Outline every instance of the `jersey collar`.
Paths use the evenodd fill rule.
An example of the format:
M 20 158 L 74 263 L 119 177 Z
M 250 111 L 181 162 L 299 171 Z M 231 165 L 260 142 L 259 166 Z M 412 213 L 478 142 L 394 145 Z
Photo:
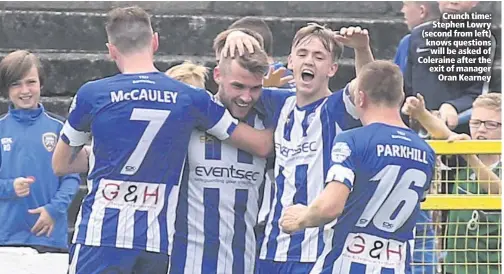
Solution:
M 31 123 L 37 120 L 44 111 L 44 107 L 39 103 L 38 105 L 39 107 L 35 109 L 15 109 L 13 105 L 11 103 L 9 106 L 9 112 L 16 121 L 23 123 Z

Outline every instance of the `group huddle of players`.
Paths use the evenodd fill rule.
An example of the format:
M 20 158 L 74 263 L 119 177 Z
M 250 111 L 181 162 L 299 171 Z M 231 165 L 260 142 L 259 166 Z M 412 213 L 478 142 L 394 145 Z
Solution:
M 88 171 L 88 193 L 82 202 L 70 251 L 69 273 L 390 273 L 407 273 L 410 269 L 413 233 L 420 202 L 432 179 L 435 155 L 432 149 L 402 122 L 399 111 L 404 98 L 402 74 L 397 66 L 387 61 L 373 61 L 367 31 L 357 27 L 342 28 L 338 33 L 313 23 L 301 28 L 294 37 L 288 65 L 292 72 L 296 90 L 263 87 L 263 76 L 268 70 L 267 58 L 252 36 L 239 30 L 228 32 L 214 76 L 220 89 L 215 96 L 202 89 L 179 82 L 157 70 L 153 63 L 153 56 L 158 47 L 158 35 L 152 29 L 148 13 L 137 7 L 115 9 L 109 13 L 106 27 L 109 53 L 121 73 L 114 76 L 86 83 L 78 90 L 54 153 L 53 168 L 57 174 Z M 267 156 L 274 156 L 274 187 L 264 229 L 259 235 L 254 234 Z M 355 50 L 356 79 L 340 91 L 329 91 L 329 79 L 335 75 L 344 45 Z M 89 155 L 82 147 L 91 140 Z

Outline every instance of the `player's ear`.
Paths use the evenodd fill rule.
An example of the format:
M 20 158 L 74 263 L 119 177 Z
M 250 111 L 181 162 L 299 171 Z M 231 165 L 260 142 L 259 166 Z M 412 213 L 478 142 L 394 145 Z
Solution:
M 291 54 L 289 54 L 288 57 L 287 68 L 291 70 L 293 70 L 293 68 Z
M 366 104 L 368 99 L 366 93 L 361 90 L 360 89 L 357 93 L 358 95 L 356 99 L 356 105 L 357 105 L 361 108 Z
M 330 68 L 328 72 L 328 76 L 329 78 L 333 77 L 336 73 L 338 69 L 339 68 L 337 63 L 333 63 Z
M 153 35 L 152 40 L 152 48 L 154 54 L 158 49 L 159 47 L 159 37 L 157 32 L 156 31 Z
M 216 66 L 213 71 L 213 76 L 215 83 L 219 85 L 220 84 L 221 74 L 220 67 L 218 66 Z
M 112 60 L 116 60 L 117 58 L 118 53 L 117 49 L 114 45 L 110 43 L 106 43 L 106 47 L 107 45 L 109 55 Z

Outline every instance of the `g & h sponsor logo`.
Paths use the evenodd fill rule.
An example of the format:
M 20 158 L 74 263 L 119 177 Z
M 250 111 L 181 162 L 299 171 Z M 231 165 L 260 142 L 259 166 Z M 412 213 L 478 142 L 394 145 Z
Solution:
M 164 202 L 164 197 L 165 185 L 161 184 L 149 183 L 131 182 L 107 180 L 101 180 L 98 191 L 107 204 L 106 207 L 111 208 L 117 208 L 132 207 L 138 210 L 147 210 L 155 208 L 162 205 Z
M 351 233 L 347 236 L 343 253 L 343 256 L 349 258 L 353 261 L 365 264 L 377 264 L 389 268 L 394 268 L 399 265 L 405 263 L 406 251 L 406 243 L 402 243 L 398 241 L 390 239 L 386 239 L 367 234 L 359 234 Z

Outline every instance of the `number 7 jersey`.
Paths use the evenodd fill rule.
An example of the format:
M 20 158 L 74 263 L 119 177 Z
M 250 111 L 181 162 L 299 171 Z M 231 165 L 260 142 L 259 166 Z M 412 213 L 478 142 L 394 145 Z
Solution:
M 188 148 L 191 132 L 196 128 L 203 130 L 221 139 L 227 139 L 236 125 L 236 120 L 204 90 L 194 88 L 172 79 L 159 72 L 138 74 L 120 74 L 100 80 L 88 82 L 79 89 L 70 110 L 69 118 L 63 128 L 61 138 L 72 147 L 81 146 L 92 136 L 92 152 L 89 158 L 88 193 L 84 199 L 77 219 L 73 242 L 91 246 L 105 246 L 168 253 L 168 236 L 174 225 L 174 214 L 175 206 L 170 204 L 175 199 L 168 199 L 170 195 L 176 195 Z
M 331 163 L 326 182 L 338 181 L 347 186 L 351 191 L 346 202 L 343 212 L 334 226 L 333 248 L 319 258 L 311 273 L 408 273 L 410 268 L 411 248 L 408 241 L 414 238 L 413 231 L 424 195 L 429 188 L 433 175 L 435 163 L 435 154 L 432 148 L 412 130 L 379 123 L 374 123 L 367 126 L 342 133 L 335 138 L 331 152 Z

